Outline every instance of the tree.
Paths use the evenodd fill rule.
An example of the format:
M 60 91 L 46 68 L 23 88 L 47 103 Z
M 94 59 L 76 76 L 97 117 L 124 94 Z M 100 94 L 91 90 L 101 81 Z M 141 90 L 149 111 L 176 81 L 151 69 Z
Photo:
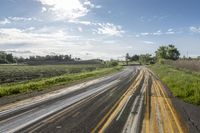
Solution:
M 177 49 L 177 47 L 176 49 L 174 45 L 168 45 L 167 50 L 167 59 L 170 59 L 175 60 L 179 59 L 180 53 Z
M 156 53 L 156 57 L 160 59 L 161 58 L 166 59 L 167 57 L 167 47 L 165 46 L 160 46 L 156 52 L 154 53 Z
M 12 54 L 7 54 L 6 52 L 2 51 L 0 51 L 0 63 L 2 64 L 15 63 L 16 63 L 16 61 Z
M 16 63 L 16 61 L 13 56 L 12 54 L 8 54 L 7 53 L 6 58 L 9 63 Z
M 151 54 L 143 54 L 139 56 L 139 60 L 140 64 L 151 64 L 153 61 L 153 57 L 152 59 Z
M 130 61 L 138 61 L 139 59 L 139 55 L 132 55 L 134 56 L 130 57 Z
M 6 59 L 6 53 L 2 51 L 0 51 L 0 63 L 3 64 L 8 63 L 8 61 Z
M 179 59 L 180 54 L 177 48 L 173 45 L 170 45 L 166 46 L 160 46 L 156 52 L 155 51 L 157 59 L 168 59 L 175 60 Z

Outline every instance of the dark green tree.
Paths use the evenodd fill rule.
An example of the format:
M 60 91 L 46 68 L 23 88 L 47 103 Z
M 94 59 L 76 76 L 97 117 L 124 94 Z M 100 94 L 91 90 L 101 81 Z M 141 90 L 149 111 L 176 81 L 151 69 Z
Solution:
M 139 60 L 140 64 L 151 64 L 153 61 L 153 56 L 152 58 L 151 54 L 143 54 L 139 56 Z
M 8 54 L 7 53 L 6 58 L 9 63 L 16 63 L 16 61 L 13 56 L 12 54 Z
M 0 63 L 3 64 L 8 63 L 8 61 L 6 59 L 6 53 L 2 51 L 0 51 Z
M 177 48 L 173 45 L 168 45 L 167 50 L 167 59 L 170 59 L 175 60 L 179 59 L 180 53 Z
M 139 59 L 139 55 L 132 55 L 134 56 L 130 57 L 130 61 L 138 61 Z
M 180 53 L 177 48 L 173 45 L 170 45 L 166 46 L 160 46 L 158 49 L 155 53 L 156 53 L 156 57 L 158 60 L 161 59 L 168 59 L 175 60 L 179 59 Z
M 156 53 L 156 57 L 159 59 L 162 58 L 163 59 L 167 59 L 167 47 L 165 46 L 160 46 L 155 53 Z

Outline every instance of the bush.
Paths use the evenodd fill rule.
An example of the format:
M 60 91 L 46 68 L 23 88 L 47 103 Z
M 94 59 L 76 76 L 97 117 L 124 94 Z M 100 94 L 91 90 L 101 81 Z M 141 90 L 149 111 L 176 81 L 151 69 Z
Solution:
M 118 64 L 118 62 L 116 61 L 112 61 L 111 64 L 111 66 L 117 66 Z
M 160 58 L 159 60 L 158 58 L 158 63 L 161 64 L 165 64 L 165 59 Z
M 116 61 L 110 61 L 105 64 L 109 67 L 113 67 L 118 66 L 118 62 Z

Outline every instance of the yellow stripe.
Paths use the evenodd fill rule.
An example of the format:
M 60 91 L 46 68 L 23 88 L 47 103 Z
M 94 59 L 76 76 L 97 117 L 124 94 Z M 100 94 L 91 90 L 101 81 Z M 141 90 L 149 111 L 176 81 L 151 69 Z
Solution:
M 166 95 L 162 89 L 161 90 L 161 86 L 159 81 L 158 84 L 160 87 L 159 87 L 164 96 L 164 98 L 173 116 L 176 124 L 178 127 L 179 132 L 182 133 L 183 133 L 183 131 L 180 125 L 178 120 L 173 111 L 171 105 L 170 105 L 168 100 L 167 100 L 165 96 L 166 96 Z
M 121 107 L 122 103 L 124 103 L 125 100 L 124 99 L 125 96 L 127 97 L 126 95 L 129 93 L 130 93 L 131 90 L 134 86 L 138 85 L 136 83 L 138 83 L 139 80 L 142 80 L 142 72 L 141 71 L 137 78 L 136 78 L 136 80 L 133 82 L 133 84 L 128 88 L 128 90 L 122 95 L 122 97 L 118 100 L 117 103 L 112 107 L 111 110 L 101 119 L 101 121 L 97 124 L 97 126 L 94 128 L 91 133 L 95 133 L 98 130 L 98 128 L 100 128 L 101 126 L 106 121 L 106 123 L 103 125 L 103 127 L 99 130 L 99 132 L 103 132 L 103 130 L 105 130 L 106 127 L 110 124 L 111 121 L 110 121 L 111 120 L 111 117 L 113 119 L 113 116 L 116 116 L 116 115 L 114 115 L 114 114 L 117 114 L 116 110 L 115 112 L 113 112 L 116 109 L 117 111 L 121 111 L 119 109 L 116 109 L 117 108 Z M 110 119 L 107 118 L 110 116 Z M 120 104 L 120 102 L 123 102 Z M 113 112 L 113 115 L 111 114 Z M 108 119 L 107 122 L 106 119 Z M 109 115 L 112 115 L 112 116 Z
M 150 121 L 149 123 L 150 119 L 150 115 L 149 112 L 150 114 L 149 109 L 149 98 L 147 90 L 148 91 L 147 89 L 145 95 L 146 93 L 145 97 L 146 95 L 146 109 L 147 107 L 146 116 L 146 133 L 149 133 L 150 129 L 150 125 L 149 127 Z
M 157 100 L 162 110 L 162 113 L 164 108 L 166 112 L 167 113 L 167 111 L 165 105 L 164 105 L 161 103 L 160 102 L 158 98 L 157 96 Z M 170 132 L 173 133 L 174 133 L 174 132 L 171 121 L 169 120 L 169 116 L 166 117 L 169 123 L 170 127 Z M 158 95 L 158 89 L 156 85 L 157 85 L 155 79 L 154 80 L 154 85 L 155 83 L 154 88 L 155 90 Z M 161 107 L 162 105 L 163 107 L 163 108 Z M 168 114 L 166 114 L 166 115 L 167 115 Z M 168 123 L 167 122 L 167 124 L 168 124 Z

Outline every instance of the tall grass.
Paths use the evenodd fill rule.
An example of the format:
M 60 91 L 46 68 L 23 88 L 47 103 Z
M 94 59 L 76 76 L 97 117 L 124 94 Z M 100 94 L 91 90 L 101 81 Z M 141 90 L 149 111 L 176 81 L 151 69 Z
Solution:
M 101 68 L 105 67 L 104 65 L 100 64 L 91 64 L 89 65 L 40 65 L 36 66 L 24 65 L 0 65 L 0 84 L 5 83 L 18 82 L 25 81 L 33 79 L 43 78 L 50 77 L 59 76 L 65 74 L 78 73 L 83 72 L 87 72 L 95 70 L 99 68 Z
M 171 66 L 165 65 L 159 65 L 157 64 L 150 67 L 161 79 L 169 88 L 173 94 L 175 96 L 182 99 L 187 102 L 190 103 L 198 105 L 200 105 L 200 75 L 190 72 L 192 73 L 187 72 L 189 71 L 179 70 Z
M 193 71 L 200 72 L 200 60 L 194 60 L 190 59 L 192 60 L 179 60 L 175 61 L 169 60 L 165 60 L 164 63 L 175 67 L 179 69 L 185 69 Z
M 35 80 L 23 83 L 18 83 L 3 85 L 0 86 L 0 97 L 16 94 L 21 93 L 25 93 L 33 91 L 39 91 L 53 87 L 61 85 L 65 85 L 71 83 L 75 81 L 78 81 L 83 79 L 101 76 L 107 74 L 118 71 L 123 68 L 118 66 L 117 67 L 109 68 L 104 68 L 89 72 L 84 72 L 73 74 L 65 74 L 65 75 L 48 78 L 44 78 L 39 80 Z

